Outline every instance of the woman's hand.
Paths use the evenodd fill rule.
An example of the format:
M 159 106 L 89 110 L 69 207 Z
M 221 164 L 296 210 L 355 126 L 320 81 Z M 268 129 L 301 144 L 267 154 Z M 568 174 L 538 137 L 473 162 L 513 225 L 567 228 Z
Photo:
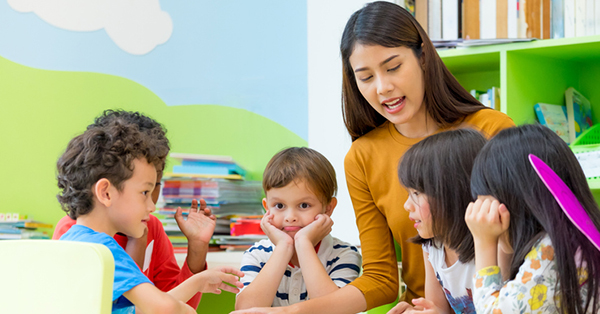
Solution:
M 387 314 L 400 314 L 404 313 L 408 310 L 413 309 L 413 306 L 408 303 L 403 301 L 404 302 L 399 302 L 398 304 L 389 311 L 388 310 Z

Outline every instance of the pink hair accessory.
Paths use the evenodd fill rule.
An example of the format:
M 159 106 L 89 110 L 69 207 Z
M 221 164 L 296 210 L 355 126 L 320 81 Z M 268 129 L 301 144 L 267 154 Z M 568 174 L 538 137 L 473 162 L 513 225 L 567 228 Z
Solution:
M 600 251 L 600 233 L 596 228 L 591 219 L 581 204 L 571 190 L 551 168 L 535 155 L 529 153 L 529 160 L 539 176 L 561 207 L 563 211 L 572 222 L 592 243 Z

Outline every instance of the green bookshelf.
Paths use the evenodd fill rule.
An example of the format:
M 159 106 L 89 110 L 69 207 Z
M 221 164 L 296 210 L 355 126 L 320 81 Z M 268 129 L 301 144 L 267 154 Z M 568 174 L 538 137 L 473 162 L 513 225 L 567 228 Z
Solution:
M 591 102 L 594 125 L 600 121 L 600 89 L 597 84 L 600 80 L 600 35 L 591 36 L 485 46 L 439 51 L 438 53 L 448 68 L 462 85 L 468 90 L 474 89 L 485 90 L 493 86 L 500 87 L 500 111 L 509 115 L 517 125 L 536 122 L 533 106 L 537 103 L 565 104 L 565 90 L 569 87 L 573 87 L 587 97 Z M 592 189 L 596 202 L 600 203 L 600 189 Z
M 535 122 L 534 104 L 540 102 L 558 104 L 564 104 L 564 92 L 569 87 L 573 87 L 585 95 L 593 105 L 594 123 L 598 123 L 600 116 L 600 88 L 596 87 L 600 79 L 600 36 L 581 37 L 474 47 L 440 51 L 439 55 L 449 69 L 467 90 L 475 89 L 484 90 L 494 86 L 500 87 L 501 95 L 501 111 L 507 114 L 518 124 L 531 123 Z

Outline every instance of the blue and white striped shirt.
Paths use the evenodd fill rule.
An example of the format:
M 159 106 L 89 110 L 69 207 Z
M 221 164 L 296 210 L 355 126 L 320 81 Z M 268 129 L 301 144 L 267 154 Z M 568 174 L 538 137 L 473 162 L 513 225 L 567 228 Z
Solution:
M 342 287 L 349 283 L 358 277 L 362 261 L 361 256 L 357 248 L 328 234 L 321 242 L 317 255 L 323 266 L 330 277 L 337 286 Z M 303 279 L 300 267 L 293 267 L 288 264 L 286 270 L 278 288 L 272 306 L 274 307 L 291 305 L 302 301 L 309 300 L 307 290 Z M 272 254 L 275 247 L 271 241 L 267 239 L 256 243 L 244 253 L 242 259 L 241 270 L 246 275 L 240 279 L 245 288 L 253 281 Z

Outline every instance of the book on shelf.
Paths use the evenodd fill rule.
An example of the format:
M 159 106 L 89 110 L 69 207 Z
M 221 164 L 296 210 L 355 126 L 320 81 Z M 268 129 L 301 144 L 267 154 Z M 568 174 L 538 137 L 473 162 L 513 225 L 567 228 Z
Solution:
M 569 132 L 569 142 L 573 142 L 579 135 L 592 126 L 592 118 L 591 105 L 588 99 L 583 95 L 572 87 L 569 87 L 565 92 L 565 99 Z
M 534 109 L 539 123 L 549 128 L 563 139 L 567 144 L 571 143 L 569 136 L 569 130 L 567 118 L 567 111 L 566 106 L 552 104 L 538 103 L 534 105 Z
M 54 226 L 51 224 L 49 224 L 33 220 L 20 220 L 16 221 L 0 221 L 0 228 L 12 227 L 19 228 L 29 229 L 44 228 L 51 228 Z
M 499 110 L 500 108 L 500 90 L 496 87 L 492 87 L 486 91 L 478 90 L 474 89 L 470 91 L 470 94 L 478 100 L 479 102 L 488 107 Z

